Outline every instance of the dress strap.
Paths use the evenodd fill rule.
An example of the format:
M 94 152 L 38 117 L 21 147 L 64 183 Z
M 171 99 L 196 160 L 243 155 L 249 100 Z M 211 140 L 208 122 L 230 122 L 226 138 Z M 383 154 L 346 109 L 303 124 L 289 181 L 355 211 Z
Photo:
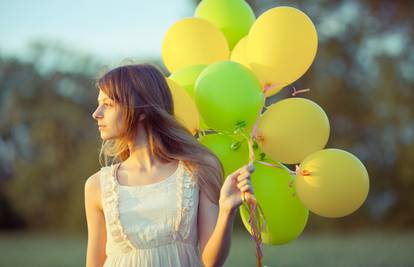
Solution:
M 195 201 L 194 196 L 194 192 L 197 188 L 197 184 L 193 177 L 191 172 L 184 164 L 181 160 L 181 166 L 180 170 L 177 174 L 177 189 L 176 194 L 177 204 L 174 239 L 176 238 L 176 234 L 180 234 L 182 239 L 185 240 L 188 236 L 190 232 L 191 226 L 191 221 L 194 215 L 195 207 L 194 209 Z
M 119 202 L 119 187 L 115 179 L 115 173 L 116 169 L 119 165 L 119 163 L 101 168 L 101 176 L 100 176 L 103 204 L 107 222 L 109 232 L 114 242 L 118 244 L 121 248 L 122 252 L 128 252 L 136 248 L 135 247 L 128 238 L 123 229 L 120 221 L 118 204 Z

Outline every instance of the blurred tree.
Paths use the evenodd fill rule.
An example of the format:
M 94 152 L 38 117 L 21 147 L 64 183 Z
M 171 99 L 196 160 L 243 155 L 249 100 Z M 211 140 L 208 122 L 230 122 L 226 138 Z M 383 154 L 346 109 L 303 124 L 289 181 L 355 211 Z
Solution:
M 91 121 L 92 100 L 95 95 L 92 85 L 91 78 L 85 70 L 88 66 L 89 62 L 80 57 L 78 62 L 74 63 L 77 67 L 76 71 L 64 72 L 56 68 L 38 70 L 40 62 L 46 60 L 51 53 L 50 48 L 37 44 L 33 54 L 33 63 L 24 63 L 11 59 L 2 61 L 0 72 L 3 77 L 0 81 L 1 95 L 1 115 L 0 129 L 2 143 L 9 144 L 2 155 L 9 154 L 5 165 L 12 167 L 12 179 L 8 180 L 4 191 L 13 207 L 25 220 L 30 227 L 37 228 L 75 228 L 79 230 L 84 223 L 81 218 L 80 213 L 83 209 L 83 185 L 86 174 L 91 173 L 91 168 L 97 169 L 97 149 L 99 145 L 94 125 Z M 65 58 L 65 51 L 60 51 L 53 56 L 56 65 L 67 66 L 64 61 L 60 63 L 56 61 Z

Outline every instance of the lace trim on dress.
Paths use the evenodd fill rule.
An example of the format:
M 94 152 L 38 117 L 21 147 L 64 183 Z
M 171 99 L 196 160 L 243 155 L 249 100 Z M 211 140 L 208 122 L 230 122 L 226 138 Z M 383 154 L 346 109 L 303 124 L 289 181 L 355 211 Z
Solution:
M 183 165 L 177 178 L 177 212 L 176 217 L 175 232 L 180 234 L 183 240 L 187 238 L 190 232 L 191 225 L 191 220 L 194 214 L 194 201 L 193 197 L 194 191 L 196 187 L 196 183 L 193 179 L 191 172 Z M 173 238 L 176 238 L 175 234 Z
M 112 167 L 104 167 L 105 175 L 107 179 L 103 179 L 103 202 L 106 208 L 107 212 L 107 220 L 109 231 L 113 239 L 120 247 L 122 252 L 127 253 L 135 248 L 128 238 L 124 231 L 120 221 L 118 205 L 118 195 L 119 187 L 118 187 L 113 174 L 113 164 Z

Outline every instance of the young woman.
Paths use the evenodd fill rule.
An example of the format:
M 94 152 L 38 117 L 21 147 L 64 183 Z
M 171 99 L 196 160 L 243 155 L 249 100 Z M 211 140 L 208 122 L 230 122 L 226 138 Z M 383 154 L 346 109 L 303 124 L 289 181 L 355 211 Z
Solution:
M 143 266 L 175 267 L 184 266 L 223 266 L 230 249 L 232 228 L 237 209 L 242 203 L 242 193 L 248 191 L 253 192 L 249 176 L 254 169 L 252 165 L 243 166 L 223 180 L 223 171 L 221 163 L 213 153 L 198 142 L 196 138 L 181 124 L 175 120 L 172 96 L 165 77 L 155 66 L 148 64 L 123 66 L 113 69 L 97 80 L 97 86 L 99 90 L 98 106 L 92 115 L 97 122 L 103 142 L 99 158 L 105 160 L 104 167 L 87 179 L 85 186 L 85 206 L 88 231 L 88 240 L 86 262 L 87 267 L 98 266 L 118 266 L 122 267 Z M 112 159 L 111 165 L 107 159 Z

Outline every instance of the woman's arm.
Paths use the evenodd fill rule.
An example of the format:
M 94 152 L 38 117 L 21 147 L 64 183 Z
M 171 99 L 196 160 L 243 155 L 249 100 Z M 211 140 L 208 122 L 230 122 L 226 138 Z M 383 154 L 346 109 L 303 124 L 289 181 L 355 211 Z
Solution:
M 231 245 L 231 237 L 234 219 L 236 214 L 235 210 L 231 211 L 220 209 L 217 205 L 210 201 L 204 193 L 200 190 L 200 196 L 198 217 L 199 235 L 199 242 L 203 265 L 207 267 L 214 266 L 222 266 L 224 263 L 229 253 Z
M 203 263 L 206 267 L 223 265 L 229 253 L 231 245 L 231 237 L 234 219 L 238 208 L 242 203 L 241 194 L 248 191 L 253 193 L 253 189 L 250 180 L 250 175 L 254 170 L 253 165 L 246 165 L 229 175 L 225 180 L 222 186 L 220 193 L 219 206 L 210 201 L 201 189 L 200 192 L 198 218 L 198 225 L 199 239 L 201 254 L 201 258 Z
M 105 221 L 101 203 L 100 198 L 101 190 L 100 192 L 99 172 L 93 175 L 86 180 L 84 189 L 85 195 L 85 208 L 88 232 L 88 241 L 87 245 L 86 266 L 89 267 L 99 267 L 103 266 L 106 258 L 105 250 L 106 240 L 106 232 Z

